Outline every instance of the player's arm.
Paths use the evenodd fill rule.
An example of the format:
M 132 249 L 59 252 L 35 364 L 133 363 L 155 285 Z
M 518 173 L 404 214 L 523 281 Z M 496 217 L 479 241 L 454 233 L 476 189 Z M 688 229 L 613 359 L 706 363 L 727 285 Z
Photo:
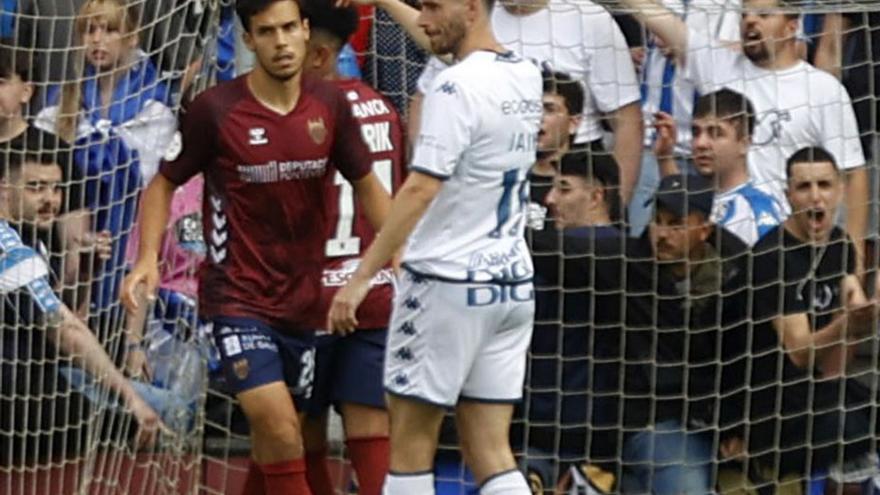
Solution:
M 389 193 L 382 184 L 374 172 L 371 172 L 359 180 L 352 181 L 352 185 L 361 207 L 364 213 L 374 230 L 378 232 L 382 227 L 388 216 L 391 205 L 391 201 Z
M 639 177 L 641 165 L 641 150 L 643 138 L 643 123 L 641 107 L 639 102 L 633 102 L 619 108 L 611 114 L 610 124 L 614 132 L 614 145 L 613 154 L 620 167 L 620 194 L 624 205 L 628 204 Z
M 358 324 L 355 314 L 358 306 L 369 289 L 372 277 L 389 262 L 394 254 L 398 252 L 442 187 L 442 180 L 423 173 L 412 171 L 403 185 L 396 195 L 385 223 L 346 286 L 341 289 L 334 298 L 328 316 L 327 328 L 333 331 L 347 333 L 357 328 Z
M 123 283 L 121 298 L 123 303 L 129 311 L 136 312 L 139 306 L 139 293 L 146 294 L 147 298 L 152 298 L 159 281 L 158 259 L 161 248 L 162 240 L 167 224 L 169 216 L 170 204 L 177 185 L 160 173 L 155 175 L 143 193 L 140 209 L 140 241 L 137 260 L 132 270 L 126 277 Z
M 75 314 L 63 304 L 60 309 L 61 321 L 57 326 L 51 326 L 49 336 L 65 354 L 72 356 L 83 369 L 96 378 L 120 396 L 139 424 L 138 444 L 148 446 L 152 445 L 162 423 L 155 411 L 140 397 L 131 384 L 115 366 L 95 336 Z
M 353 4 L 362 5 L 373 5 L 386 11 L 409 35 L 421 48 L 430 52 L 430 42 L 428 37 L 418 25 L 417 19 L 420 11 L 400 0 L 337 0 L 336 5 L 341 6 L 345 6 Z
M 621 4 L 632 11 L 633 15 L 667 46 L 675 56 L 683 60 L 687 51 L 688 39 L 688 30 L 686 24 L 673 12 L 653 0 L 620 0 Z

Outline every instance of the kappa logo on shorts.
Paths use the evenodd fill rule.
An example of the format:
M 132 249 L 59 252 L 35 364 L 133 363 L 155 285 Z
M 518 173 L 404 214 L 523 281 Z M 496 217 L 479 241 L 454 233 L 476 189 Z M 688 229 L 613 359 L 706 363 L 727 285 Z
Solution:
M 236 377 L 240 380 L 245 380 L 249 373 L 249 364 L 248 359 L 244 358 L 238 360 L 233 363 L 233 371 Z
M 414 355 L 411 350 L 407 347 L 402 347 L 393 354 L 396 358 L 402 361 L 411 361 L 414 359 Z
M 403 304 L 405 308 L 412 310 L 418 310 L 421 306 L 421 302 L 415 297 L 411 296 L 406 298 Z
M 399 332 L 405 335 L 414 336 L 417 332 L 414 323 L 408 321 L 403 323 L 399 328 Z
M 409 380 L 405 373 L 399 373 L 394 376 L 392 380 L 395 385 L 400 386 L 405 386 L 409 384 Z

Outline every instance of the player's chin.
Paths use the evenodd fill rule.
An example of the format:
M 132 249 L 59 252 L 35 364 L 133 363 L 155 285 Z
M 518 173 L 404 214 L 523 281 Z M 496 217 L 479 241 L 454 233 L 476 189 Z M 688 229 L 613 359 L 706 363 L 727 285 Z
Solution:
M 279 68 L 269 71 L 270 76 L 274 79 L 279 81 L 284 82 L 288 81 L 296 76 L 300 71 L 300 67 L 286 67 L 284 68 Z

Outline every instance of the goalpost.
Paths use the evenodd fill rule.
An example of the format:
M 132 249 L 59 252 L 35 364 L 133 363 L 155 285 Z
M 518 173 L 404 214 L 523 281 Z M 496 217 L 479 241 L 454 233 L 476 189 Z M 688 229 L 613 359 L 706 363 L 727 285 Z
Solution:
M 143 391 L 165 405 L 163 418 L 169 429 L 154 448 L 137 450 L 131 446 L 136 425 L 108 389 L 55 357 L 37 359 L 39 365 L 62 376 L 28 402 L 26 390 L 38 378 L 8 364 L 7 353 L 0 378 L 25 385 L 0 398 L 0 435 L 15 436 L 46 417 L 63 415 L 58 398 L 73 398 L 86 413 L 65 427 L 76 435 L 60 435 L 61 442 L 37 443 L 36 458 L 0 464 L 0 495 L 48 493 L 209 494 L 234 493 L 241 489 L 248 466 L 249 446 L 245 419 L 232 397 L 223 391 L 204 329 L 199 328 L 191 293 L 169 281 L 168 292 L 149 309 L 144 322 L 126 322 L 120 305 L 107 303 L 99 308 L 92 306 L 89 321 L 108 353 L 122 368 L 136 349 L 127 344 L 130 329 L 140 327 L 153 368 L 148 380 L 137 378 Z M 248 60 L 239 52 L 232 63 L 225 51 L 237 41 L 231 0 L 128 0 L 138 10 L 137 48 L 142 54 L 132 58 L 128 68 L 145 59 L 156 68 L 155 80 L 168 86 L 161 101 L 173 115 L 180 113 L 193 95 L 216 83 L 233 66 L 243 70 Z M 76 19 L 83 0 L 18 0 L 18 13 L 0 13 L 0 32 L 5 44 L 27 55 L 33 68 L 34 96 L 27 107 L 30 118 L 57 104 L 53 88 L 64 82 L 95 83 L 93 74 L 84 69 L 83 33 L 78 33 Z M 867 159 L 870 184 L 868 241 L 864 261 L 870 275 L 880 259 L 880 245 L 875 242 L 878 224 L 876 162 L 878 147 L 874 48 L 871 43 L 880 29 L 880 2 L 850 0 L 826 1 L 787 1 L 788 6 L 804 15 L 846 12 L 839 51 L 843 67 L 829 67 L 851 89 Z M 364 78 L 392 100 L 403 115 L 427 57 L 403 33 L 386 12 L 369 13 L 369 44 L 359 55 Z M 543 428 L 558 449 L 572 430 L 558 428 L 564 422 L 557 406 L 554 419 L 530 422 L 528 406 L 521 407 L 514 419 L 514 430 L 523 466 L 541 464 L 568 493 L 587 493 L 587 478 L 596 487 L 609 478 L 593 464 L 582 470 L 583 462 L 568 462 L 560 452 L 537 452 L 526 449 L 533 432 Z M 81 198 L 65 197 L 64 204 L 75 204 L 91 194 L 99 196 L 89 221 L 136 203 L 146 171 L 140 170 L 140 186 L 122 187 L 115 195 L 101 196 L 93 191 L 120 186 L 135 159 L 146 163 L 147 148 L 104 166 L 81 165 L 87 172 L 63 190 Z M 132 218 L 102 227 L 111 230 L 116 252 L 101 274 L 73 281 L 59 277 L 59 293 L 115 292 L 130 259 L 123 244 L 135 236 Z M 563 354 L 562 320 L 536 322 L 545 331 L 559 333 L 556 345 L 550 354 L 530 353 L 530 364 L 542 361 L 555 367 L 554 384 L 548 389 L 526 383 L 524 405 L 536 394 L 550 394 L 558 404 L 585 391 L 562 390 L 564 371 L 581 362 L 591 375 L 601 359 Z M 164 257 L 163 272 L 189 278 L 205 247 L 192 206 L 182 199 L 181 210 L 166 233 L 189 255 Z M 476 488 L 456 454 L 454 427 L 450 421 L 442 428 L 440 494 L 476 493 Z M 112 111 L 128 111 L 98 102 L 89 109 L 97 113 L 92 138 L 74 141 L 74 147 L 90 160 L 106 160 L 108 149 L 101 150 L 101 144 L 120 138 L 121 122 L 113 123 Z M 331 464 L 340 494 L 358 486 L 345 459 L 343 436 L 338 417 L 332 415 L 329 436 Z M 852 352 L 872 393 L 877 394 L 878 342 L 876 334 L 866 339 Z M 688 7 L 708 15 L 740 16 L 732 0 L 669 0 L 673 9 Z M 805 56 L 814 57 L 819 38 L 818 17 L 806 17 L 800 30 Z M 21 342 L 35 328 L 31 324 L 7 325 L 0 328 L 0 343 Z M 55 230 L 48 238 L 63 247 L 62 256 L 74 252 L 88 258 L 89 245 L 61 243 L 64 234 Z M 15 441 L 0 448 L 11 457 L 25 453 L 28 434 L 20 433 Z M 768 484 L 807 487 L 816 480 L 807 477 Z M 596 2 L 616 14 L 626 13 L 615 0 Z M 621 466 L 617 457 L 607 471 L 619 482 Z M 732 483 L 719 488 L 748 485 L 735 470 Z M 585 5 L 583 0 L 550 0 L 552 4 Z M 5 402 L 24 401 L 26 406 L 3 409 Z M 43 349 L 52 345 L 34 339 L 30 347 Z M 547 52 L 577 49 L 549 44 Z M 640 79 L 644 92 L 658 81 Z M 591 430 L 593 417 L 576 426 Z M 606 145 L 612 144 L 610 126 L 604 133 Z M 149 144 L 159 156 L 169 150 Z M 650 115 L 646 120 L 646 135 L 651 136 Z M 626 54 L 638 60 L 638 49 Z M 142 108 L 130 110 L 133 119 Z M 5 301 L 16 296 L 4 292 Z M 530 477 L 533 486 L 543 483 Z M 107 119 L 106 128 L 96 124 Z M 163 147 L 174 147 L 170 139 Z

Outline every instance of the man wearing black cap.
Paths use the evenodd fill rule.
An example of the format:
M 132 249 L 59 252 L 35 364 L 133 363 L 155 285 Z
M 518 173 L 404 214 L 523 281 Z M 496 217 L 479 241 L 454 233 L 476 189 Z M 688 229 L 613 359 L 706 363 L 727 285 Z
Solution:
M 654 214 L 647 233 L 626 245 L 626 260 L 622 271 L 600 259 L 596 266 L 596 293 L 620 290 L 626 315 L 619 315 L 620 331 L 595 330 L 597 361 L 621 362 L 622 369 L 611 376 L 621 376 L 623 381 L 617 387 L 623 428 L 621 458 L 623 469 L 620 488 L 624 493 L 649 491 L 656 494 L 705 494 L 713 491 L 715 482 L 712 468 L 715 457 L 714 432 L 718 430 L 719 387 L 728 381 L 730 356 L 742 354 L 742 324 L 745 320 L 745 245 L 734 235 L 710 222 L 714 196 L 712 184 L 702 177 L 690 175 L 672 175 L 663 178 L 654 197 Z M 723 408 L 719 419 L 727 420 Z

